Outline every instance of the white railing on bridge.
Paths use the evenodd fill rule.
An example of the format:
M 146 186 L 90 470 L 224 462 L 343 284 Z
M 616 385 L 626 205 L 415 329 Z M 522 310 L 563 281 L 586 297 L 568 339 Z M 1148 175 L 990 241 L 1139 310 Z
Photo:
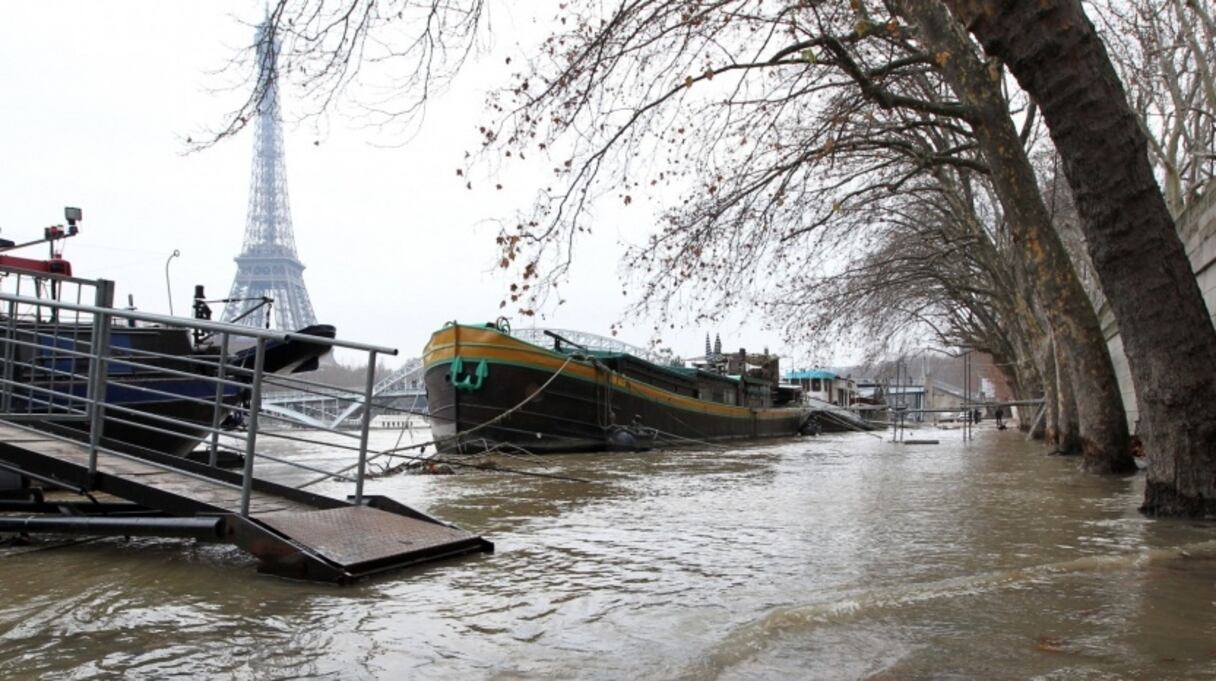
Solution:
M 269 394 L 263 400 L 268 409 L 301 425 L 314 428 L 339 428 L 352 419 L 364 405 L 364 395 L 347 388 L 336 388 L 328 390 L 283 391 Z M 371 392 L 372 406 L 399 412 L 403 415 L 417 413 L 418 399 L 411 409 L 394 409 L 385 402 L 398 397 L 425 397 L 425 388 L 422 384 L 423 369 L 420 358 L 411 358 L 401 367 L 376 382 Z M 333 409 L 319 409 L 311 408 L 319 404 Z M 376 398 L 389 398 L 378 403 Z
M 572 343 L 596 351 L 629 354 L 660 365 L 670 364 L 673 359 L 670 355 L 663 355 L 625 342 L 615 338 L 581 331 L 566 329 L 533 327 L 511 330 L 511 336 L 543 347 L 552 347 L 556 339 L 548 333 L 555 334 Z

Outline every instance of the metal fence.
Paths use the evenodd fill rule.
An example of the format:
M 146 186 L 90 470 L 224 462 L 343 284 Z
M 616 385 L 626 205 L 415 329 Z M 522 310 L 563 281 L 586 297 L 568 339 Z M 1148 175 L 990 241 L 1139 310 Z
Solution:
M 555 333 L 563 339 L 590 350 L 629 354 L 659 365 L 670 365 L 675 358 L 670 355 L 661 354 L 622 341 L 615 338 L 576 330 L 536 327 L 512 329 L 509 333 L 514 337 L 527 342 L 542 346 L 552 346 L 555 339 L 546 332 Z
M 288 420 L 262 408 L 263 395 L 271 390 L 329 392 L 343 389 L 308 379 L 304 373 L 271 373 L 266 359 L 302 343 L 315 353 L 339 347 L 362 354 L 367 366 L 363 404 L 371 404 L 378 355 L 397 355 L 396 348 L 113 308 L 113 282 L 4 270 L 0 298 L 0 419 L 18 422 L 88 445 L 90 473 L 96 473 L 99 456 L 138 456 L 141 451 L 183 454 L 189 451 L 206 452 L 206 462 L 215 467 L 222 457 L 243 457 L 241 514 L 248 515 L 256 459 L 263 458 L 322 474 L 321 479 L 351 479 L 352 468 L 356 504 L 362 502 L 367 465 L 370 409 L 364 409 L 358 430 L 321 429 L 353 441 L 346 445 L 327 445 L 357 454 L 357 461 L 339 471 L 328 471 L 258 453 L 258 440 L 271 437 L 318 442 L 322 440 L 264 429 L 267 422 Z

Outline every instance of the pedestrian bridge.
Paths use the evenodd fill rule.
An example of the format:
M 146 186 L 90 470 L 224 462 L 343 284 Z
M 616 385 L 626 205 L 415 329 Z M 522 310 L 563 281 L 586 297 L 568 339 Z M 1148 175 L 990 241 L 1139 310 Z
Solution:
M 263 409 L 306 427 L 325 429 L 333 429 L 355 424 L 362 416 L 366 391 L 356 389 L 348 390 L 339 389 L 311 390 L 268 393 L 263 398 Z M 406 360 L 402 367 L 377 381 L 371 387 L 371 409 L 394 414 L 426 414 L 426 399 L 421 358 Z

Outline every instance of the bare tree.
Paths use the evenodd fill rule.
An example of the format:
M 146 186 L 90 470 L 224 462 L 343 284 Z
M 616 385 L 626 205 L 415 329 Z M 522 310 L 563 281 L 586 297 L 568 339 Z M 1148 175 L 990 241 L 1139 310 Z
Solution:
M 936 167 L 959 167 L 994 173 L 997 191 L 1019 247 L 1009 253 L 1022 260 L 1056 340 L 1055 347 L 1074 360 L 1064 364 L 1076 389 L 1082 435 L 1076 441 L 1092 471 L 1132 470 L 1120 395 L 1099 325 L 1048 218 L 1003 96 L 967 38 L 908 26 L 884 4 L 830 4 L 773 8 L 761 3 L 699 3 L 639 2 L 624 4 L 600 24 L 594 10 L 573 13 L 572 27 L 549 40 L 546 62 L 523 72 L 506 108 L 514 112 L 496 146 L 522 154 L 567 143 L 569 156 L 557 170 L 560 185 L 516 231 L 500 235 L 506 264 L 527 248 L 517 300 L 543 275 L 567 268 L 574 236 L 585 227 L 588 198 L 610 187 L 628 204 L 634 191 L 667 184 L 684 190 L 682 199 L 666 212 L 660 232 L 633 256 L 643 272 L 642 308 L 661 312 L 692 288 L 713 311 L 771 278 L 826 265 L 812 254 L 853 254 L 860 249 L 858 221 L 884 221 L 884 197 L 914 189 L 914 179 Z M 917 136 L 947 138 L 953 144 L 919 143 Z
M 1024 88 L 1041 107 L 1074 194 L 1090 254 L 1120 328 L 1135 385 L 1149 465 L 1144 512 L 1165 515 L 1198 515 L 1216 513 L 1216 369 L 1209 359 L 1216 355 L 1216 334 L 1148 159 L 1148 145 L 1103 45 L 1077 0 L 1055 0 L 996 2 L 992 0 L 947 0 L 953 11 L 982 43 L 986 52 L 1002 59 Z
M 1050 218 L 1021 138 L 1009 115 L 1008 105 L 1001 91 L 1003 69 L 984 64 L 964 32 L 938 0 L 902 0 L 896 10 L 917 25 L 917 35 L 929 50 L 940 56 L 939 68 L 961 100 L 967 104 L 977 139 L 992 170 L 992 182 L 1005 207 L 1019 247 L 1012 252 L 1020 255 L 1046 316 L 1057 348 L 1057 367 L 1063 367 L 1072 398 L 1060 403 L 1075 408 L 1079 428 L 1076 436 L 1088 469 L 1099 472 L 1134 472 L 1123 408 L 1110 357 L 1095 313 Z M 1073 442 L 1064 442 L 1065 451 L 1073 449 Z
M 1010 232 L 984 174 L 940 168 L 908 190 L 892 198 L 883 209 L 888 219 L 871 227 L 872 236 L 843 271 L 827 273 L 817 269 L 803 270 L 783 281 L 765 303 L 773 318 L 784 320 L 786 335 L 806 340 L 848 338 L 854 344 L 878 354 L 915 351 L 928 342 L 948 347 L 962 346 L 991 354 L 1019 398 L 1038 397 L 1050 389 L 1049 439 L 1059 445 L 1053 357 L 1049 382 L 1043 380 L 1047 365 L 1042 352 L 1049 342 L 1039 306 L 1026 302 L 1033 297 L 1018 264 Z M 1065 447 L 1072 437 L 1065 432 Z
M 1216 26 L 1210 4 L 1189 0 L 1121 0 L 1094 3 L 1095 17 L 1112 60 L 1124 83 L 1129 101 L 1146 137 L 1150 159 L 1155 167 L 1169 211 L 1176 219 L 1216 175 Z
M 383 3 L 372 0 L 275 0 L 266 7 L 263 26 L 252 45 L 240 51 L 225 68 L 237 74 L 240 82 L 255 85 L 219 127 L 191 144 L 201 149 L 237 133 L 255 118 L 274 85 L 292 87 L 307 108 L 299 114 L 301 118 L 317 117 L 344 102 L 356 104 L 354 113 L 369 124 L 405 130 L 416 124 L 437 92 L 441 92 L 476 49 L 488 23 L 484 0 L 399 0 Z M 278 63 L 274 80 L 259 77 L 270 65 L 256 60 L 259 53 Z M 259 50 L 262 44 L 271 46 L 270 50 Z
M 982 167 L 978 151 L 991 131 L 976 127 L 965 79 L 940 77 L 953 54 L 925 49 L 892 6 L 881 3 L 798 3 L 774 8 L 758 0 L 710 1 L 632 0 L 606 12 L 599 4 L 574 0 L 558 9 L 560 27 L 490 109 L 506 116 L 483 127 L 483 144 L 495 160 L 553 157 L 554 185 L 543 190 L 536 208 L 499 236 L 503 264 L 520 274 L 511 298 L 523 308 L 567 268 L 579 233 L 591 227 L 587 211 L 596 199 L 609 197 L 628 205 L 641 193 L 675 195 L 643 267 L 642 305 L 661 304 L 689 292 L 706 298 L 711 313 L 752 287 L 819 262 L 807 253 L 864 253 L 866 232 L 850 229 L 867 220 L 884 221 L 880 198 L 902 192 L 930 167 Z M 1082 157 L 1078 151 L 1109 148 L 1065 125 L 1061 112 L 1085 113 L 1056 96 L 1050 113 L 1042 98 L 1077 70 L 1047 68 L 1036 77 L 1029 70 L 1046 64 L 1022 58 L 1015 50 L 1009 64 L 1045 112 L 1076 193 L 1094 266 L 1113 301 L 1124 298 L 1141 262 L 1169 264 L 1119 315 L 1122 327 L 1140 339 L 1128 344 L 1129 354 L 1142 353 L 1137 388 L 1152 376 L 1148 365 L 1158 363 L 1149 337 L 1165 348 L 1188 334 L 1144 331 L 1153 324 L 1192 326 L 1194 309 L 1167 237 L 1125 238 L 1130 219 L 1161 223 L 1151 212 L 1122 215 L 1112 207 L 1147 207 L 1119 199 L 1149 191 L 1128 153 Z M 1001 10 L 992 3 L 951 1 L 991 52 L 1003 53 L 1010 37 L 1083 50 L 1074 53 L 1092 62 L 1093 33 L 1079 10 L 1069 15 L 1073 2 L 1047 3 L 1041 15 L 1061 18 L 1082 37 L 1043 39 L 1057 27 L 1021 5 Z M 1044 311 L 1057 355 L 1071 356 L 1070 314 L 1059 319 L 1054 296 L 1042 294 L 1043 279 L 1032 266 L 1024 272 L 1037 300 L 1023 299 L 1023 306 Z M 1105 100 L 1123 94 L 1104 72 L 1088 91 L 1060 90 L 1097 107 L 1085 119 L 1097 130 L 1126 130 Z M 918 130 L 949 131 L 958 135 L 958 146 L 907 145 L 901 134 Z M 1057 375 L 1109 385 L 1112 380 L 1074 364 Z M 1159 401 L 1158 430 L 1168 427 L 1170 414 L 1189 423 L 1204 422 Z M 1005 216 L 1021 230 L 1042 221 L 1024 220 L 1002 190 Z M 1140 315 L 1133 308 L 1152 309 L 1160 297 L 1176 315 Z M 995 28 L 985 17 L 998 15 L 1021 25 Z M 1048 263 L 1042 268 L 1053 276 L 1067 276 L 1065 269 Z M 1085 159 L 1090 180 L 1079 180 L 1079 159 Z M 1129 161 L 1111 174 L 1111 157 Z M 1137 150 L 1135 135 L 1118 140 Z M 1105 186 L 1091 178 L 1115 178 L 1118 182 Z M 1197 341 L 1200 357 L 1212 347 Z M 1093 391 L 1072 390 L 1079 399 Z

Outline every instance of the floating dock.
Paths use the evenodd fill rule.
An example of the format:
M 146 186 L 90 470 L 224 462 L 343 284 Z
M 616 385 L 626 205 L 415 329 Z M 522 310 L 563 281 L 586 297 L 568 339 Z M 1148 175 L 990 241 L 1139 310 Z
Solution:
M 72 278 L 51 272 L 11 270 L 5 280 L 17 293 L 0 292 L 0 532 L 26 534 L 38 532 L 112 536 L 169 536 L 234 544 L 258 558 L 260 571 L 290 578 L 345 583 L 378 573 L 443 558 L 494 550 L 489 541 L 383 496 L 364 495 L 368 459 L 385 454 L 368 451 L 377 358 L 396 349 L 340 340 L 312 332 L 283 332 L 113 308 L 113 282 Z M 335 347 L 362 353 L 367 366 L 364 389 L 354 394 L 360 419 L 357 431 L 322 428 L 322 436 L 260 428 L 262 422 L 287 420 L 261 406 L 264 390 L 305 390 L 329 394 L 353 391 L 309 378 L 309 364 Z M 330 472 L 266 453 L 265 441 L 276 438 L 306 442 L 350 453 L 355 462 Z M 295 488 L 255 476 L 255 461 L 261 459 L 322 475 Z M 343 500 L 307 491 L 306 486 L 324 481 L 350 481 L 354 494 Z M 65 490 L 79 494 L 79 501 L 49 501 L 43 490 Z M 225 470 L 218 465 L 225 458 L 242 463 L 242 470 Z M 20 291 L 52 292 L 51 298 L 22 296 Z
M 63 509 L 74 515 L 55 517 L 3 517 L 2 530 L 19 531 L 21 521 L 29 521 L 25 530 L 98 534 L 182 536 L 234 544 L 259 559 L 259 571 L 290 578 L 345 583 L 384 571 L 462 554 L 493 551 L 491 542 L 384 497 L 364 496 L 362 506 L 254 478 L 247 516 L 241 516 L 242 476 L 181 459 L 170 461 L 115 454 L 100 457 L 95 474 L 89 476 L 89 446 L 0 421 L 0 469 L 82 494 L 101 492 L 126 500 L 130 503 L 98 505 L 102 513 L 88 513 L 90 503 L 66 504 L 27 503 L 35 510 Z M 141 531 L 140 525 L 157 529 L 153 532 Z

